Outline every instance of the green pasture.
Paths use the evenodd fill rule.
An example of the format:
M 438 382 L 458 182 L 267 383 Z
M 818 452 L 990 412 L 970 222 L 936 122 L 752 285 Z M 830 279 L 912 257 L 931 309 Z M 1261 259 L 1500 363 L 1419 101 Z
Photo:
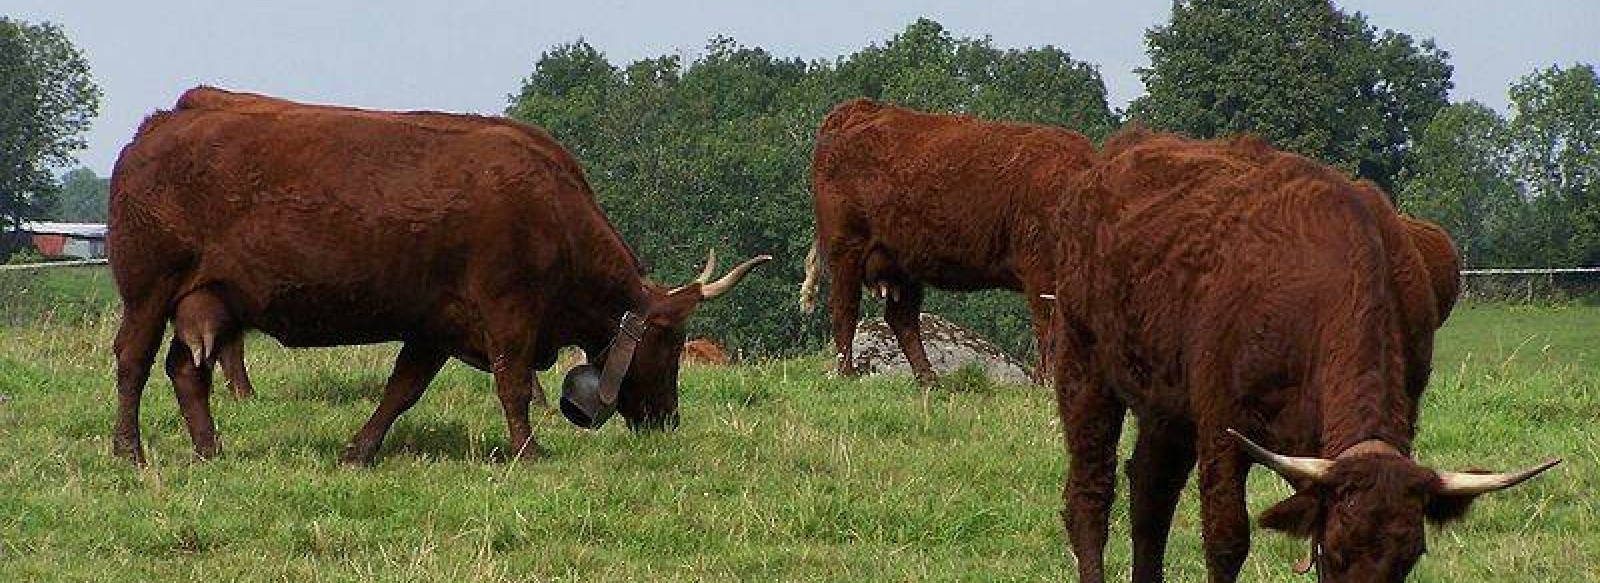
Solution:
M 145 393 L 143 421 L 152 464 L 141 471 L 109 455 L 113 405 L 110 341 L 118 321 L 103 269 L 0 276 L 0 580 L 583 581 L 1037 581 L 1069 579 L 1072 568 L 1058 517 L 1064 461 L 1052 394 L 1043 388 L 991 385 L 968 375 L 925 393 L 903 378 L 845 381 L 826 376 L 823 358 L 748 362 L 724 369 L 689 367 L 683 376 L 683 426 L 673 433 L 632 435 L 617 422 L 597 432 L 580 431 L 550 413 L 535 420 L 537 435 L 552 457 L 523 465 L 498 461 L 507 437 L 489 376 L 455 363 L 446 368 L 417 407 L 399 420 L 374 469 L 350 470 L 335 463 L 343 444 L 371 412 L 397 346 L 286 351 L 265 337 L 251 337 L 247 356 L 260 396 L 250 401 L 214 398 L 225 455 L 212 462 L 194 462 L 167 380 L 157 372 Z M 1576 305 L 1520 306 L 1465 304 L 1440 334 L 1434 382 L 1426 398 L 1418 451 L 1423 461 L 1443 467 L 1508 469 L 1550 455 L 1567 462 L 1526 486 L 1484 498 L 1461 524 L 1430 532 L 1429 551 L 1414 577 L 1418 581 L 1600 581 L 1600 307 Z M 1244 578 L 1250 581 L 1311 581 L 1289 571 L 1305 545 L 1259 530 Z M 1192 485 L 1174 527 L 1168 573 L 1176 581 L 1204 580 Z M 1275 477 L 1259 469 L 1251 479 L 1253 512 L 1289 494 Z M 1109 560 L 1120 579 L 1128 576 L 1125 502 L 1116 514 Z M 559 379 L 546 375 L 543 386 L 552 399 Z

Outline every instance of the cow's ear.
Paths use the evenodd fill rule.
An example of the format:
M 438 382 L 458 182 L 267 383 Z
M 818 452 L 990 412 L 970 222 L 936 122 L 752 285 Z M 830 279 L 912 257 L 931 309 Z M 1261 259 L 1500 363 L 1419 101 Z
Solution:
M 1258 519 L 1258 524 L 1265 528 L 1282 532 L 1291 536 L 1302 538 L 1312 535 L 1320 517 L 1321 508 L 1319 496 L 1314 493 L 1315 488 L 1299 491 L 1299 492 L 1263 512 Z
M 1466 513 L 1479 494 L 1442 494 L 1436 493 L 1430 496 L 1424 508 L 1424 514 L 1427 520 L 1433 524 L 1440 525 L 1459 519 Z

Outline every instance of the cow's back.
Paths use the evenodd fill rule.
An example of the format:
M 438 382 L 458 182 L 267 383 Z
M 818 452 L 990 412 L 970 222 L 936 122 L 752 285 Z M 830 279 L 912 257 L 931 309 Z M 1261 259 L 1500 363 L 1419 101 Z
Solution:
M 1153 408 L 1182 416 L 1194 397 L 1178 390 L 1197 371 L 1218 371 L 1264 385 L 1304 379 L 1310 370 L 1296 368 L 1318 351 L 1325 324 L 1346 317 L 1335 313 L 1349 302 L 1340 293 L 1362 294 L 1391 315 L 1408 342 L 1404 374 L 1415 391 L 1427 380 L 1435 308 L 1427 274 L 1395 211 L 1382 193 L 1354 182 L 1331 169 L 1249 138 L 1221 141 L 1199 141 L 1135 131 L 1111 140 L 1102 151 L 1103 163 L 1083 177 L 1080 196 L 1063 204 L 1058 216 L 1061 241 L 1059 272 L 1081 274 L 1081 281 L 1059 279 L 1064 311 L 1075 327 L 1096 339 L 1095 374 Z
M 250 322 L 291 345 L 339 344 L 396 339 L 458 300 L 469 274 L 492 262 L 506 273 L 539 274 L 556 261 L 560 245 L 532 246 L 534 234 L 601 218 L 575 162 L 541 132 L 503 120 L 432 113 L 390 113 L 305 105 L 265 97 L 200 88 L 184 94 L 177 109 L 152 116 L 121 155 L 114 175 L 108 248 L 125 299 L 160 277 L 181 277 L 180 290 L 217 285 Z
M 1427 267 L 1438 308 L 1438 318 L 1441 323 L 1449 316 L 1459 296 L 1460 286 L 1461 259 L 1449 235 L 1440 226 L 1427 221 L 1407 216 L 1402 216 L 1411 239 Z
M 865 100 L 854 100 L 837 106 L 819 128 L 813 170 L 819 233 L 852 231 L 893 252 L 897 262 L 915 278 L 946 289 L 1019 288 L 1017 260 L 1048 253 L 1048 249 L 1033 249 L 1030 243 L 1047 241 L 1047 208 L 1065 194 L 1069 180 L 1091 164 L 1093 145 L 1081 134 L 1043 125 L 984 121 L 964 116 L 928 114 Z M 1032 268 L 1049 271 L 1048 260 Z

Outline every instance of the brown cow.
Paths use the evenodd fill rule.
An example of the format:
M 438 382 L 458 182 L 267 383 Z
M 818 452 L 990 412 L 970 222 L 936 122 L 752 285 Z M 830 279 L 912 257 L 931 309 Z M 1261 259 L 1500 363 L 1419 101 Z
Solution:
M 1262 514 L 1262 525 L 1313 539 L 1320 577 L 1329 581 L 1400 581 L 1424 551 L 1424 519 L 1440 522 L 1460 517 L 1476 495 L 1517 484 L 1556 462 L 1505 476 L 1432 471 L 1410 458 L 1420 385 L 1427 382 L 1432 335 L 1440 316 L 1424 260 L 1384 195 L 1320 165 L 1251 140 L 1200 142 L 1134 131 L 1114 139 L 1059 213 L 1056 388 L 1070 459 L 1063 517 L 1082 581 L 1101 581 L 1119 433 L 1126 410 L 1137 418 L 1138 438 L 1129 466 L 1134 581 L 1160 581 L 1167 534 L 1180 491 L 1198 460 L 1205 556 L 1211 581 L 1235 581 L 1250 546 L 1244 483 L 1252 456 L 1292 481 L 1299 493 Z M 1244 439 L 1245 434 L 1293 457 L 1276 454 Z
M 643 280 L 638 260 L 600 210 L 577 162 L 545 132 L 503 119 L 426 112 L 396 113 L 308 105 L 199 87 L 183 94 L 174 111 L 153 114 L 122 153 L 113 174 L 108 251 L 125 312 L 115 342 L 119 407 L 113 449 L 142 463 L 138 415 L 140 398 L 167 319 L 181 314 L 166 366 L 198 456 L 211 457 L 219 451 L 209 404 L 212 347 L 222 347 L 246 328 L 260 329 L 289 347 L 326 346 L 398 341 L 404 343 L 380 404 L 342 455 L 347 463 L 370 464 L 394 418 L 413 405 L 448 357 L 492 373 L 516 457 L 539 454 L 527 417 L 531 402 L 545 403 L 532 372 L 552 365 L 562 345 L 608 356 L 598 382 L 601 404 L 615 407 L 635 430 L 677 424 L 677 373 L 686 320 L 701 301 L 725 293 L 765 256 L 747 261 L 717 281 L 667 289 Z
M 873 289 L 886 299 L 885 316 L 918 379 L 925 386 L 935 378 L 922 344 L 918 319 L 926 286 L 963 291 L 1000 288 L 1025 292 L 1040 347 L 1040 372 L 1047 368 L 1045 342 L 1049 304 L 1037 296 L 1053 287 L 1051 238 L 1046 235 L 1048 218 L 1070 179 L 1090 165 L 1093 145 L 1081 134 L 1043 125 L 983 121 L 967 116 L 930 114 L 858 98 L 837 106 L 824 120 L 818 132 L 813 167 L 816 237 L 808 257 L 801 306 L 812 310 L 822 260 L 826 260 L 832 282 L 828 301 L 839 374 L 855 375 L 851 346 L 858 318 L 862 287 Z

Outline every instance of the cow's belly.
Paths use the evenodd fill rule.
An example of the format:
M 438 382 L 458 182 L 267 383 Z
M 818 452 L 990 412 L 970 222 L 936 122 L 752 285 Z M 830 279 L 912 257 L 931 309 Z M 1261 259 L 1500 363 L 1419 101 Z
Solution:
M 450 328 L 440 323 L 451 316 L 443 311 L 459 277 L 462 253 L 435 232 L 415 233 L 389 228 L 366 231 L 305 228 L 310 220 L 283 222 L 278 229 L 266 229 L 262 220 L 246 220 L 205 248 L 196 275 L 198 285 L 221 285 L 247 324 L 272 336 L 287 346 L 331 346 L 400 340 L 431 327 Z
M 274 337 L 286 346 L 297 347 L 330 346 L 373 343 L 400 340 L 410 335 L 423 323 L 417 314 L 372 295 L 365 290 L 355 290 L 333 286 L 306 285 L 284 290 L 247 304 L 245 315 L 250 325 Z
M 973 291 L 991 289 L 1021 289 L 1020 282 L 1014 273 L 1008 258 L 982 258 L 969 247 L 954 249 L 943 249 L 924 243 L 916 253 L 891 248 L 897 267 L 912 279 L 940 289 L 952 291 Z M 917 243 L 901 243 L 898 247 L 906 249 Z

